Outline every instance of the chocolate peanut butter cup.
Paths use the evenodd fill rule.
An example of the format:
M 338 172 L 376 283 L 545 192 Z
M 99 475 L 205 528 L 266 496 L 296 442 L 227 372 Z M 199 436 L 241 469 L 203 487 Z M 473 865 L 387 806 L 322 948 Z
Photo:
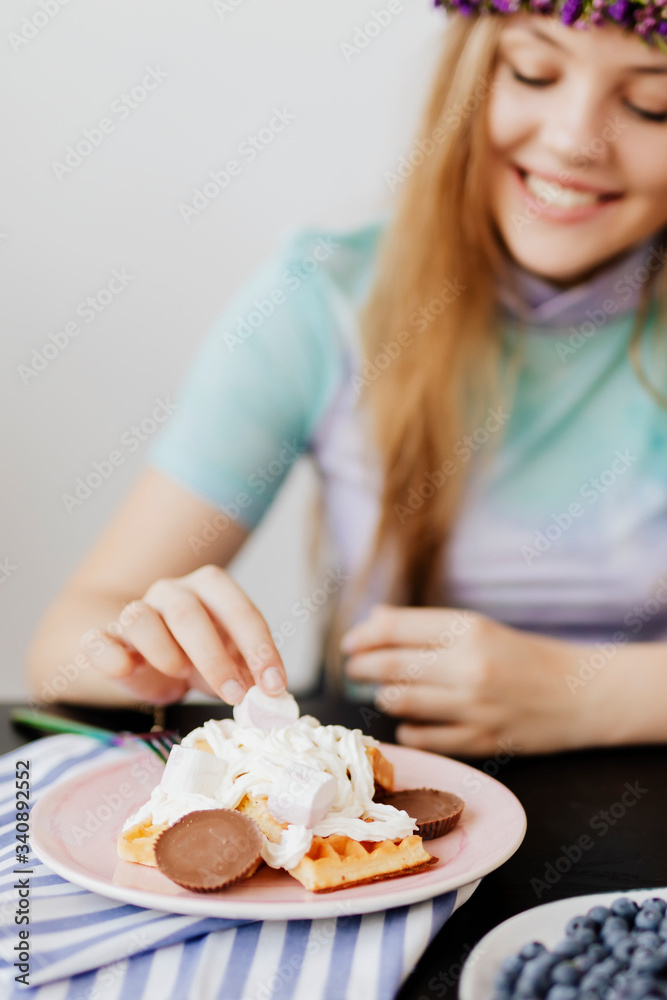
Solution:
M 453 793 L 434 789 L 423 788 L 403 790 L 391 793 L 383 793 L 376 797 L 376 801 L 393 806 L 406 812 L 417 821 L 417 831 L 423 840 L 430 840 L 444 835 L 454 828 L 460 819 L 465 803 L 461 798 Z
M 196 892 L 213 892 L 229 886 L 252 875 L 261 862 L 262 835 L 256 822 L 247 816 L 234 810 L 221 808 L 188 813 L 161 833 L 155 844 L 155 860 L 160 871 L 183 888 Z

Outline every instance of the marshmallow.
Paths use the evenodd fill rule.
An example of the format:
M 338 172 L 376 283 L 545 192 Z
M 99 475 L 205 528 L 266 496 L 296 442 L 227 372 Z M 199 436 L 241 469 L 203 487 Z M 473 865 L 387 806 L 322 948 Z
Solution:
M 197 749 L 184 747 L 176 744 L 171 749 L 160 784 L 161 789 L 169 795 L 177 795 L 199 794 L 211 797 L 215 797 L 227 768 L 226 762 L 211 754 Z
M 235 722 L 241 726 L 257 728 L 268 731 L 276 727 L 283 727 L 293 724 L 299 717 L 299 708 L 293 696 L 287 692 L 277 696 L 270 696 L 261 691 L 256 684 L 248 690 L 243 700 L 232 709 Z
M 299 763 L 288 765 L 283 769 L 268 798 L 267 807 L 272 816 L 278 821 L 312 829 L 328 814 L 336 796 L 337 782 L 333 774 Z

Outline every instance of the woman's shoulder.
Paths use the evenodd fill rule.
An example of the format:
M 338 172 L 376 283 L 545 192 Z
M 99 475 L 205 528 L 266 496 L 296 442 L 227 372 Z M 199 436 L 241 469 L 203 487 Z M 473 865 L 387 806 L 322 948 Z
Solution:
M 347 228 L 307 226 L 283 229 L 278 241 L 278 256 L 286 265 L 292 277 L 287 279 L 295 291 L 312 276 L 317 279 L 312 283 L 322 292 L 346 297 L 354 304 L 360 304 L 368 290 L 375 266 L 380 239 L 388 224 L 389 215 L 385 212 L 362 224 Z

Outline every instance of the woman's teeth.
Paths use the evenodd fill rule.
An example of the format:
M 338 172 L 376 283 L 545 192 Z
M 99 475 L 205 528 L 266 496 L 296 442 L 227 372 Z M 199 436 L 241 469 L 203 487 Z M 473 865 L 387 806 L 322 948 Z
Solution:
M 593 192 L 587 192 L 561 186 L 555 182 L 549 182 L 533 174 L 527 173 L 522 175 L 526 188 L 534 195 L 548 205 L 566 209 L 595 204 L 602 200 L 608 200 L 609 195 L 599 195 Z

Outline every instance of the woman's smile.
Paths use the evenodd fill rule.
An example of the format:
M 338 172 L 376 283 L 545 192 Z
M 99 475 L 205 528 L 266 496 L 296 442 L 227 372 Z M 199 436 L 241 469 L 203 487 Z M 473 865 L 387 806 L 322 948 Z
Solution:
M 517 195 L 532 207 L 532 217 L 537 210 L 540 217 L 559 223 L 574 223 L 589 220 L 598 216 L 624 197 L 619 193 L 608 193 L 598 194 L 592 191 L 586 191 L 551 180 L 547 180 L 540 174 L 526 171 L 513 163 L 508 166 L 515 180 L 513 188 Z

